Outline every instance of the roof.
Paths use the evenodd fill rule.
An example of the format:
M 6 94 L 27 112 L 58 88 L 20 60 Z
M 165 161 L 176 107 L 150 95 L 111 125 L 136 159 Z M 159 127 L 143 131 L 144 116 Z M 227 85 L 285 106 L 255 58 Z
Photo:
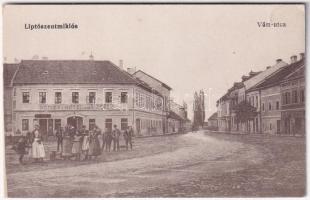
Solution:
M 177 120 L 184 121 L 184 119 L 180 116 L 174 112 L 172 111 L 170 111 L 168 117 L 169 118 L 176 119 Z
M 167 88 L 169 90 L 173 89 L 172 88 L 166 84 L 154 77 L 141 70 L 137 70 L 139 71 L 136 71 L 133 75 L 139 72 L 143 73 L 144 74 L 157 81 L 161 83 L 163 87 Z
M 274 85 L 278 84 L 287 76 L 297 69 L 302 67 L 303 65 L 304 67 L 304 60 L 298 60 L 300 61 L 291 64 L 279 69 L 279 70 L 275 72 L 268 77 L 261 83 L 254 87 L 249 90 L 250 91 L 252 91 L 264 88 L 270 87 Z
M 3 67 L 3 76 L 4 86 L 8 86 L 10 85 L 15 73 L 18 68 L 19 64 L 4 64 Z
M 217 112 L 213 113 L 208 119 L 209 120 L 217 120 L 218 116 Z
M 14 80 L 14 84 L 64 84 L 87 83 L 108 83 L 131 84 L 137 84 L 136 80 L 131 77 L 127 72 L 123 71 L 111 62 L 109 61 L 81 60 L 22 60 L 18 71 L 16 75 Z

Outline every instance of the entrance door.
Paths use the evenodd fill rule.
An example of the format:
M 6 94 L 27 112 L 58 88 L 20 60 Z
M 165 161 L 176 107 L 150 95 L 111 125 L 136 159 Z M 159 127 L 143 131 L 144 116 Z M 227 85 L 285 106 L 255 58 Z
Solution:
M 73 126 L 76 130 L 80 130 L 82 128 L 83 122 L 83 118 L 78 116 L 74 116 L 67 118 L 67 124 Z
M 39 130 L 44 140 L 46 141 L 48 134 L 46 133 L 48 133 L 47 129 L 48 129 L 47 123 L 47 119 L 39 119 L 39 127 L 40 125 L 39 129 L 41 130 Z
M 140 126 L 140 119 L 136 119 L 136 128 L 137 134 L 140 134 L 141 127 Z

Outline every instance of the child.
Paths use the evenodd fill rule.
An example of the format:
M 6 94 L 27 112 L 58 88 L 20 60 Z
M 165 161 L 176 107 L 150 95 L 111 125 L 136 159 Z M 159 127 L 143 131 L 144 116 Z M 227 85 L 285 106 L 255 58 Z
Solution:
M 20 155 L 19 158 L 19 163 L 23 165 L 24 164 L 26 164 L 23 162 L 23 158 L 25 154 L 27 154 L 26 148 L 28 147 L 27 144 L 27 143 L 26 139 L 22 136 L 18 141 L 17 145 L 16 146 L 16 152 Z

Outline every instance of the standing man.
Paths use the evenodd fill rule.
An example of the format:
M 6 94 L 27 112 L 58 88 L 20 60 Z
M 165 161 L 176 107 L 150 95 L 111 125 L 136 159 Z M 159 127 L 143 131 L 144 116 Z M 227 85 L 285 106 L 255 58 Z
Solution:
M 126 147 L 127 151 L 128 149 L 128 143 L 130 146 L 131 151 L 132 149 L 132 141 L 133 133 L 133 129 L 130 125 L 125 132 L 126 137 L 125 135 Z
M 110 153 L 111 147 L 111 143 L 113 139 L 113 138 L 112 134 L 110 130 L 106 128 L 106 151 L 109 151 Z
M 119 151 L 120 147 L 119 149 L 119 138 L 121 133 L 119 129 L 118 130 L 117 125 L 114 125 L 114 129 L 112 133 L 113 141 L 113 151 L 117 151 L 115 150 Z
M 63 129 L 62 127 L 58 127 L 58 129 L 56 131 L 57 145 L 57 151 L 61 150 L 60 149 L 60 147 L 62 152 L 63 135 L 64 137 L 63 133 Z

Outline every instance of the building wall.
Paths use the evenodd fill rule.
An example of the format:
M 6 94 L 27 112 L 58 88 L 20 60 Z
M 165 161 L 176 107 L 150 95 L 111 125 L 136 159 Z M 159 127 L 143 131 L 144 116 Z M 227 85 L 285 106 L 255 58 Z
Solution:
M 261 90 L 261 106 L 262 126 L 262 132 L 265 133 L 272 134 L 276 134 L 280 132 L 281 114 L 281 110 L 280 112 L 281 107 L 280 88 L 279 84 L 275 86 L 267 88 Z
M 261 121 L 260 112 L 261 106 L 260 108 L 261 102 L 260 92 L 257 90 L 258 91 L 253 91 L 249 92 L 246 94 L 247 100 L 252 106 L 256 108 L 256 110 L 258 113 L 256 117 L 248 122 L 248 129 L 247 131 L 251 133 L 260 133 L 261 131 Z
M 3 95 L 4 111 L 4 127 L 5 135 L 9 135 L 13 134 L 12 131 L 13 131 L 12 126 L 13 128 L 12 119 L 12 96 L 13 88 L 11 87 L 4 87 Z
M 61 126 L 65 126 L 69 117 L 81 117 L 85 126 L 89 129 L 89 120 L 95 120 L 96 125 L 102 129 L 106 128 L 106 119 L 112 119 L 112 125 L 116 124 L 121 129 L 121 119 L 127 119 L 127 125 L 133 126 L 138 135 L 148 135 L 161 134 L 163 131 L 163 121 L 164 117 L 163 110 L 163 98 L 133 85 L 110 84 L 106 85 L 90 84 L 68 85 L 44 85 L 33 85 L 15 86 L 16 94 L 13 98 L 14 106 L 13 123 L 14 133 L 18 130 L 23 134 L 29 131 L 32 131 L 36 123 L 47 121 L 47 126 L 55 129 L 55 119 L 61 120 Z M 96 92 L 96 102 L 93 104 L 87 103 L 87 97 L 90 92 Z M 47 92 L 46 104 L 40 104 L 39 102 L 39 92 Z M 23 103 L 22 98 L 22 93 L 26 91 L 30 93 L 30 103 Z M 79 92 L 79 104 L 73 104 L 72 102 L 72 92 Z M 62 92 L 62 100 L 61 104 L 55 104 L 55 92 Z M 105 92 L 112 92 L 112 103 L 106 103 L 105 101 Z M 121 92 L 127 92 L 128 96 L 127 103 L 121 103 Z M 45 119 L 43 115 L 49 115 Z M 23 126 L 23 122 L 29 124 Z M 41 115 L 39 119 L 38 115 Z
M 305 135 L 305 99 L 306 95 L 305 90 L 305 81 L 304 77 L 300 77 L 292 80 L 288 80 L 281 84 L 281 134 L 294 135 Z M 296 101 L 294 101 L 293 92 L 296 91 L 297 97 Z M 285 95 L 290 94 L 287 96 Z

